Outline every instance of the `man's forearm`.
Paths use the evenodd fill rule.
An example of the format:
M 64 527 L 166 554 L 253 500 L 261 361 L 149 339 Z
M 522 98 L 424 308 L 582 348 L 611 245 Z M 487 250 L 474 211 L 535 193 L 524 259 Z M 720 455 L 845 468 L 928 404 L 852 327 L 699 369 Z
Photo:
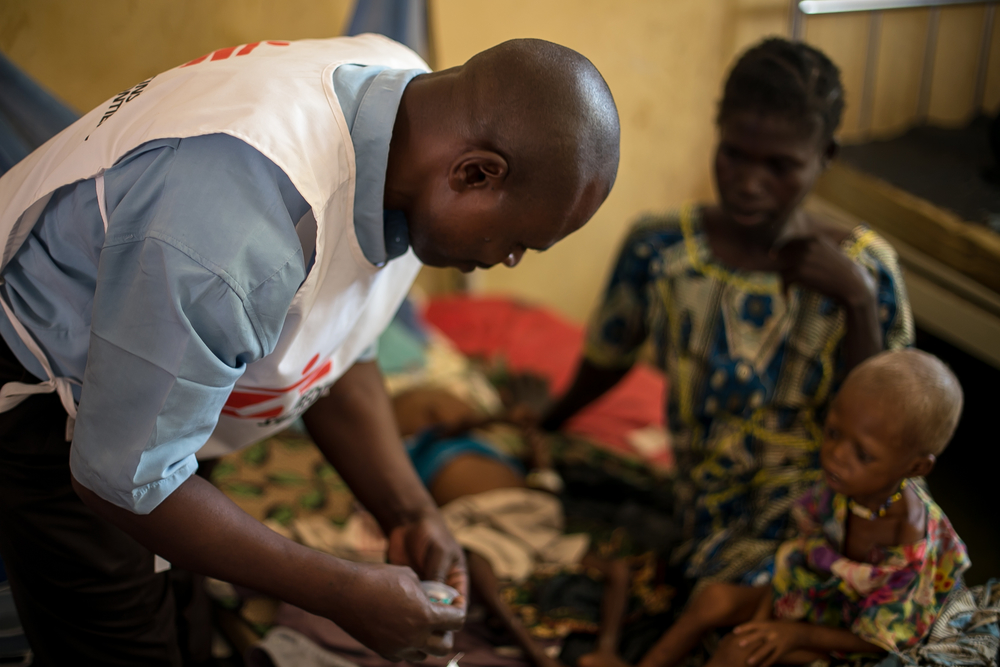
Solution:
M 351 593 L 355 578 L 356 565 L 305 547 L 282 537 L 242 511 L 220 491 L 202 478 L 195 476 L 188 479 L 148 515 L 137 515 L 104 500 L 73 479 L 74 489 L 89 508 L 127 533 L 144 546 L 177 566 L 250 588 L 287 601 L 314 613 L 329 616 L 337 611 L 331 600 L 338 600 L 343 608 L 350 608 Z
M 371 511 L 387 533 L 401 523 L 435 509 L 436 505 L 417 475 L 402 445 L 389 399 L 385 391 L 382 376 L 374 362 L 357 363 L 335 383 L 327 395 L 319 400 L 304 414 L 304 421 L 314 441 L 364 506 Z

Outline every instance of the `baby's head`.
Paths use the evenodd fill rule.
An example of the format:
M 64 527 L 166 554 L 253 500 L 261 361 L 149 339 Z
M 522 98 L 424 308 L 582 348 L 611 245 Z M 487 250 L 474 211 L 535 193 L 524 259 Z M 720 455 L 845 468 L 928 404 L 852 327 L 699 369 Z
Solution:
M 821 463 L 830 488 L 858 500 L 874 498 L 893 493 L 904 478 L 927 475 L 953 435 L 962 410 L 963 394 L 957 378 L 941 360 L 925 352 L 910 349 L 882 353 L 863 362 L 849 374 L 831 406 L 826 425 L 821 453 Z
M 401 393 L 393 398 L 393 408 L 400 434 L 404 437 L 415 434 L 432 427 L 444 427 L 455 426 L 472 419 L 478 414 L 474 407 L 445 389 L 431 386 L 420 386 Z

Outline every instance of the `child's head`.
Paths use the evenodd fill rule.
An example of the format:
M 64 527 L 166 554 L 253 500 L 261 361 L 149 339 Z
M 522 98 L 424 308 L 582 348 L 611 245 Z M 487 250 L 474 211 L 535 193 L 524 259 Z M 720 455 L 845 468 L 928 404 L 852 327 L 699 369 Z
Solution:
M 457 425 L 470 420 L 477 416 L 476 409 L 447 390 L 431 386 L 420 386 L 401 393 L 393 398 L 393 408 L 400 434 L 404 436 L 412 435 L 432 427 L 441 426 L 445 427 Z
M 386 186 L 386 208 L 402 208 L 406 214 L 412 248 L 423 263 L 434 266 L 451 266 L 467 271 L 499 264 L 515 266 L 527 249 L 544 250 L 582 226 L 605 200 L 616 178 L 619 156 L 619 118 L 609 87 L 591 62 L 571 49 L 535 38 L 508 41 L 472 57 L 465 65 L 415 78 L 405 90 L 393 135 Z
M 737 223 L 750 227 L 782 225 L 812 187 L 816 179 L 837 151 L 833 136 L 840 122 L 845 102 L 838 69 L 823 53 L 805 44 L 772 37 L 745 52 L 733 67 L 726 82 L 717 117 L 720 135 L 715 164 L 716 181 L 722 206 Z
M 957 378 L 941 360 L 925 352 L 910 349 L 884 352 L 863 362 L 849 374 L 831 406 L 827 421 L 821 453 L 821 463 L 831 489 L 857 499 L 875 497 L 895 491 L 902 479 L 928 474 L 954 432 L 962 410 L 963 394 Z

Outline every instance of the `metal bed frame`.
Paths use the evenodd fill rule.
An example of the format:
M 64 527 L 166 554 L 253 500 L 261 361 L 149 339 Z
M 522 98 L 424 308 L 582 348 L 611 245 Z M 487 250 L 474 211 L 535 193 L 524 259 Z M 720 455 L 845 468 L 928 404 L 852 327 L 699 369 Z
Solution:
M 860 105 L 860 128 L 863 133 L 870 131 L 874 101 L 874 92 L 883 12 L 889 10 L 916 8 L 929 8 L 929 24 L 924 49 L 917 112 L 917 120 L 925 120 L 928 114 L 941 8 L 946 6 L 986 4 L 986 15 L 980 39 L 980 48 L 974 97 L 974 109 L 982 109 L 985 92 L 988 62 L 997 2 L 990 0 L 792 0 L 790 32 L 794 40 L 801 40 L 804 34 L 806 16 L 858 12 L 869 12 L 869 29 L 862 94 Z

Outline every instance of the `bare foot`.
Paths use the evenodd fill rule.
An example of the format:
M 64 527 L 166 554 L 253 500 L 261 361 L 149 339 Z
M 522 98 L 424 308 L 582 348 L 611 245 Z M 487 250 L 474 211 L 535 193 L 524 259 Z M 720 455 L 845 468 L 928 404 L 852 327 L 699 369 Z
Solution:
M 615 653 L 599 650 L 580 657 L 578 661 L 578 667 L 631 667 Z

